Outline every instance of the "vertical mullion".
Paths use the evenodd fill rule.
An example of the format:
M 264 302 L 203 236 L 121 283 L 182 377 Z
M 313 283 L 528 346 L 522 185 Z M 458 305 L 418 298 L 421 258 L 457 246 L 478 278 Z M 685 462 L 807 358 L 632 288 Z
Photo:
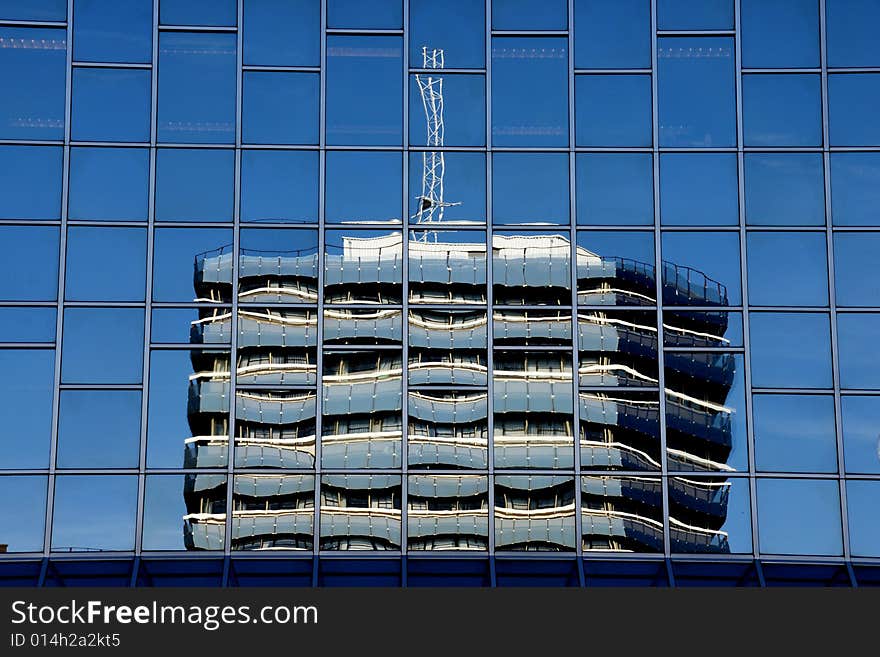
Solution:
M 495 525 L 495 484 L 494 461 L 494 288 L 493 227 L 493 196 L 492 183 L 493 163 L 492 140 L 492 59 L 491 0 L 485 0 L 485 33 L 486 137 L 486 228 L 487 324 L 487 354 L 486 358 L 487 376 L 487 462 L 489 528 L 488 545 L 490 560 L 490 577 L 494 587 L 495 581 L 494 555 L 496 548 Z

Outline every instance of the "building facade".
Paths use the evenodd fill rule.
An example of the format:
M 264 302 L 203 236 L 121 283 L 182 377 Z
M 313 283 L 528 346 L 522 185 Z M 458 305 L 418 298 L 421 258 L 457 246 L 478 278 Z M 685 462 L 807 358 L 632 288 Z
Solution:
M 0 7 L 0 77 L 7 92 L 0 113 L 0 445 L 0 582 L 15 585 L 741 585 L 869 585 L 880 580 L 880 357 L 873 341 L 880 333 L 880 135 L 870 112 L 880 99 L 880 46 L 871 28 L 880 17 L 877 0 L 227 0 L 223 2 L 42 0 Z

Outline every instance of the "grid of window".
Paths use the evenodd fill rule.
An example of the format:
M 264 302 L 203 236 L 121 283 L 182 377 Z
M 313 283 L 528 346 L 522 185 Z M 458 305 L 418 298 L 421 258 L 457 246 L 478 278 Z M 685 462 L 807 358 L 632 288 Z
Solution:
M 868 582 L 880 560 L 879 378 L 873 338 L 880 333 L 880 280 L 871 264 L 880 243 L 880 136 L 868 110 L 880 94 L 880 49 L 869 27 L 880 17 L 880 3 L 833 0 L 452 1 L 232 0 L 205 5 L 157 0 L 109 2 L 6 2 L 0 10 L 0 80 L 8 93 L 0 114 L 0 360 L 1 492 L 20 501 L 0 512 L 0 567 L 29 582 L 28 559 L 44 558 L 33 580 L 96 577 L 64 569 L 87 558 L 118 558 L 120 582 L 149 583 L 185 570 L 204 583 L 257 582 L 284 572 L 294 581 L 430 582 L 432 559 L 462 560 L 458 582 L 516 583 L 532 575 L 550 582 L 732 580 L 765 584 L 798 580 Z M 462 557 L 497 556 L 483 572 Z M 300 571 L 290 556 L 323 557 Z M 279 569 L 248 563 L 270 554 Z M 332 560 L 353 549 L 366 561 Z M 392 566 L 377 556 L 410 555 Z

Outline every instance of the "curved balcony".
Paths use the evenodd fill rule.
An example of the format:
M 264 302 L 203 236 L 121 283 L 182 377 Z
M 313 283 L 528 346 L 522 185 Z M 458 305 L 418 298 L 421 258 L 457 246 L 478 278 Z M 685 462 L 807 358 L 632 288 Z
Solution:
M 453 397 L 437 397 L 418 392 L 410 392 L 408 400 L 408 413 L 410 417 L 433 424 L 468 424 L 488 419 L 488 396 L 485 392 L 473 395 L 457 395 Z
M 252 310 L 240 309 L 239 313 L 238 328 L 238 348 L 257 347 L 289 347 L 293 348 L 314 347 L 318 344 L 317 327 L 317 317 L 313 315 L 309 316 L 306 312 L 295 314 L 291 312 L 287 317 L 272 313 L 264 313 Z
M 289 439 L 279 439 L 235 438 L 235 466 L 241 468 L 287 468 L 291 469 L 314 468 L 315 464 L 315 456 L 316 440 L 315 435 Z
M 703 272 L 687 267 L 664 261 L 663 266 L 663 305 L 688 306 L 694 305 L 705 306 L 720 306 L 727 305 L 727 291 L 726 286 L 707 277 Z
M 377 431 L 342 434 L 324 434 L 321 439 L 322 453 L 322 467 L 337 469 L 399 468 L 402 464 L 402 431 Z
M 621 551 L 639 551 L 662 552 L 664 544 L 664 533 L 663 522 L 637 514 L 603 509 L 583 509 L 581 516 L 582 520 L 582 533 L 584 538 L 593 537 L 600 537 L 609 541 L 622 544 Z
M 408 369 L 409 385 L 454 385 L 471 387 L 476 386 L 486 386 L 488 382 L 488 371 L 485 365 L 461 362 L 453 363 L 442 361 L 421 361 L 411 361 Z
M 575 505 L 571 505 L 542 509 L 516 509 L 495 506 L 495 522 L 496 550 L 512 549 L 520 549 L 531 544 L 539 546 L 551 546 L 560 550 L 575 550 Z
M 488 441 L 484 438 L 461 438 L 434 436 L 417 436 L 410 432 L 408 439 L 408 465 L 424 468 L 475 469 L 484 469 L 488 467 Z
M 649 326 L 632 323 L 617 319 L 601 317 L 593 315 L 578 315 L 578 346 L 580 351 L 587 352 L 599 352 L 605 354 L 624 353 L 635 357 L 656 360 L 658 347 L 656 326 Z
M 322 541 L 326 539 L 356 539 L 361 537 L 378 541 L 391 549 L 399 548 L 401 536 L 402 513 L 399 509 L 378 508 L 332 507 L 322 506 L 320 513 L 320 537 Z
M 407 529 L 409 538 L 418 539 L 442 536 L 471 537 L 488 539 L 489 531 L 489 518 L 488 509 L 476 510 L 457 510 L 443 511 L 419 509 L 408 509 L 408 516 Z M 482 549 L 478 547 L 472 547 L 468 549 Z
M 183 468 L 226 468 L 228 463 L 228 436 L 193 436 L 184 440 L 184 449 Z
M 547 436 L 537 435 L 532 436 L 518 435 L 501 435 L 496 433 L 494 437 L 494 460 L 496 468 L 511 469 L 531 468 L 540 469 L 566 469 L 574 467 L 574 441 L 572 436 L 562 435 L 551 435 Z
M 499 413 L 532 412 L 530 413 L 545 412 L 571 413 L 573 408 L 573 392 L 570 372 L 560 371 L 545 372 L 532 371 L 531 372 L 496 370 L 494 384 L 494 412 Z
M 458 322 L 436 321 L 411 310 L 409 314 L 408 329 L 409 344 L 411 348 L 416 348 L 442 350 L 486 349 L 488 342 L 487 319 L 485 314 Z
M 325 376 L 323 390 L 323 415 L 335 415 L 366 414 L 380 412 L 398 412 L 402 410 L 401 368 L 387 370 L 341 375 Z
M 400 342 L 403 322 L 401 310 L 380 310 L 360 311 L 324 310 L 324 339 L 326 343 L 346 343 L 350 341 L 365 340 L 374 343 L 381 343 Z
M 246 391 L 237 391 L 236 396 L 236 419 L 260 424 L 283 425 L 289 425 L 315 419 L 317 396 L 313 393 L 286 395 L 282 397 L 268 395 L 261 393 Z

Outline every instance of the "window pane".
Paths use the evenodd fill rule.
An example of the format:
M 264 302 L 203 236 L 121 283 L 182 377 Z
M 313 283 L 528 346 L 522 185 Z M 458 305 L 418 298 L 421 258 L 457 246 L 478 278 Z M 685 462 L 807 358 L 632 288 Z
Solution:
M 831 184 L 833 221 L 835 225 L 868 226 L 871 225 L 880 226 L 880 153 L 831 153 Z
M 153 308 L 150 339 L 152 343 L 168 343 L 229 344 L 231 337 L 230 309 L 226 308 L 211 307 L 207 308 Z
M 247 150 L 242 152 L 241 193 L 241 219 L 246 222 L 269 222 L 318 223 L 319 160 L 318 153 L 313 151 L 267 151 Z
M 5 173 L 0 179 L 0 219 L 59 219 L 61 206 L 61 180 L 63 156 L 61 147 L 0 145 L 0 169 Z
M 581 463 L 584 470 L 628 470 L 659 471 L 661 467 L 660 423 L 658 392 L 632 392 L 616 389 L 606 392 L 579 392 L 580 438 Z M 591 317 L 589 312 L 581 312 L 579 316 L 579 336 L 587 336 L 590 332 L 602 330 L 602 323 L 597 321 L 599 314 Z
M 767 554 L 840 555 L 842 550 L 840 506 L 838 482 L 829 480 L 759 479 L 757 484 L 760 551 Z
M 0 299 L 7 301 L 51 301 L 56 300 L 58 277 L 59 230 L 55 227 L 9 226 L 0 226 L 0 245 L 2 245 L 2 257 L 0 257 Z
M 329 551 L 346 550 L 395 550 L 400 548 L 401 524 L 401 477 L 396 475 L 322 475 L 320 484 L 321 498 L 320 523 L 320 549 Z M 352 535 L 350 527 L 356 516 L 363 527 L 359 535 Z
M 159 149 L 157 153 L 156 176 L 156 221 L 233 221 L 234 170 L 235 158 L 232 150 L 202 149 Z
M 753 396 L 753 404 L 756 462 L 758 471 L 787 472 L 838 472 L 834 407 L 834 400 L 831 396 L 766 394 Z
M 744 160 L 746 221 L 751 225 L 788 225 L 792 226 L 825 225 L 825 205 L 823 159 L 821 154 L 803 153 L 747 153 Z
M 750 318 L 752 385 L 757 388 L 832 388 L 830 342 L 830 325 L 828 315 L 821 313 L 751 313 Z
M 0 524 L 4 529 L 3 541 L 4 545 L 4 552 L 12 553 L 19 552 L 34 552 L 43 551 L 47 493 L 47 478 L 43 476 L 2 476 L 0 480 L 0 496 L 7 501 L 15 500 L 14 504 L 6 504 L 0 507 Z
M 484 146 L 486 142 L 485 135 L 486 122 L 485 91 L 485 77 L 481 75 L 451 75 L 417 74 L 410 77 L 410 124 L 409 139 L 412 146 Z M 433 125 L 439 119 L 443 129 L 437 134 Z
M 529 153 L 494 153 L 493 158 L 493 224 L 566 224 L 570 222 L 568 160 L 567 154 L 555 153 L 534 154 Z
M 196 301 L 219 302 L 223 300 L 229 301 L 231 293 L 231 256 L 232 234 L 230 230 L 220 229 L 195 229 L 161 228 L 155 230 L 153 280 L 153 301 Z
M 143 550 L 215 550 L 223 548 L 225 536 L 226 475 L 150 475 L 146 477 L 143 528 Z
M 96 220 L 146 221 L 148 212 L 149 180 L 149 167 L 150 151 L 145 148 L 112 148 L 80 147 L 71 149 L 69 215 L 70 219 Z
M 120 390 L 62 390 L 60 401 L 57 464 L 58 468 L 128 468 L 137 467 L 139 458 L 141 395 L 140 391 Z
M 661 221 L 664 225 L 710 226 L 738 224 L 738 189 L 737 160 L 735 154 L 719 153 L 665 153 L 660 156 L 660 187 Z
M 842 426 L 846 472 L 850 474 L 880 474 L 880 425 L 880 396 L 850 396 L 844 395 L 841 400 Z
M 880 306 L 880 275 L 875 265 L 880 242 L 880 233 L 834 233 L 834 255 L 836 302 L 838 306 Z
M 776 232 L 749 232 L 747 241 L 749 291 L 749 304 L 759 306 L 823 306 L 828 304 L 826 237 L 824 233 Z
M 327 36 L 327 60 L 326 139 L 329 144 L 364 145 L 400 145 L 402 141 L 402 83 L 400 77 L 402 62 L 402 41 L 401 37 L 376 36 Z
M 880 524 L 877 517 L 877 501 L 880 497 L 880 481 L 848 481 L 846 485 L 849 535 L 850 535 L 850 548 L 853 556 L 880 557 Z
M 0 415 L 5 429 L 0 435 L 0 469 L 44 469 L 49 467 L 49 449 L 52 426 L 52 412 L 55 350 L 22 350 L 0 349 L 0 371 L 7 373 L 0 381 Z
M 332 151 L 326 154 L 326 221 L 337 223 L 355 223 L 400 222 L 402 195 L 402 158 L 400 152 L 378 152 Z
M 243 28 L 243 49 L 244 64 L 259 65 L 315 66 L 320 64 L 320 5 L 310 0 L 249 0 L 244 3 Z
M 819 8 L 817 2 L 809 0 L 741 0 L 741 18 L 743 37 L 742 65 L 748 68 L 774 68 L 819 67 Z
M 857 67 L 880 66 L 880 42 L 876 37 L 875 27 L 880 19 L 880 8 L 871 0 L 826 0 L 826 27 L 828 46 L 828 65 L 835 67 Z
M 694 553 L 748 554 L 753 551 L 752 541 L 751 512 L 749 482 L 746 478 L 723 479 L 718 477 L 704 478 L 674 477 L 669 479 L 669 493 L 670 517 L 680 521 L 671 527 L 671 548 L 673 552 Z M 708 567 L 717 573 L 718 563 Z M 681 584 L 677 575 L 676 584 Z
M 580 478 L 580 493 L 582 508 L 582 545 L 585 552 L 625 551 L 630 552 L 661 552 L 663 548 L 663 493 L 660 479 L 643 477 L 638 478 L 589 476 Z M 694 538 L 694 534 L 687 535 L 683 532 L 673 538 L 673 550 L 688 549 L 689 539 Z M 628 519 L 619 525 L 613 520 L 621 516 Z M 541 522 L 536 518 L 528 523 L 540 526 Z
M 533 477 L 522 475 L 496 475 L 495 480 L 495 529 L 496 549 L 500 551 L 517 550 L 565 552 L 574 552 L 576 547 L 574 507 L 574 497 L 576 493 L 581 494 L 572 477 Z M 584 523 L 584 530 L 588 531 L 592 523 Z M 533 513 L 540 509 L 544 513 Z
M 576 254 L 577 280 L 577 303 L 584 305 L 656 305 L 655 262 L 654 232 L 640 231 L 578 231 Z M 561 241 L 556 251 L 560 256 L 568 245 Z
M 65 293 L 66 301 L 143 301 L 145 296 L 146 262 L 146 229 L 136 228 L 115 228 L 72 226 L 68 229 Z
M 53 342 L 55 338 L 56 318 L 56 309 L 47 307 L 0 307 L 0 342 Z
M 662 239 L 664 291 L 663 305 L 739 305 L 741 300 L 739 237 L 736 232 L 665 232 Z
M 73 73 L 72 139 L 86 141 L 148 142 L 150 138 L 150 70 L 101 69 L 97 68 L 76 68 Z
M 327 23 L 329 28 L 358 28 L 371 29 L 394 28 L 398 29 L 402 28 L 402 0 L 327 0 Z
M 486 303 L 486 234 L 482 231 L 409 231 L 409 261 L 410 303 Z M 442 326 L 432 325 L 427 322 L 409 329 L 427 332 L 432 329 L 442 331 Z M 457 328 L 464 332 L 464 326 L 449 326 L 446 330 L 453 331 Z M 470 330 L 477 328 L 471 323 Z
M 734 63 L 734 45 L 732 37 L 664 37 L 658 39 L 658 99 L 660 146 L 677 147 L 736 146 Z
M 822 144 L 820 76 L 816 75 L 786 74 L 753 74 L 743 76 L 743 91 L 744 141 L 746 146 L 818 146 Z
M 651 22 L 651 4 L 649 0 L 620 0 L 610 3 L 599 0 L 575 0 L 574 8 L 575 36 L 575 68 L 651 68 L 651 40 L 650 36 Z
M 62 29 L 29 28 L 21 27 L 0 27 L 0 41 L 4 46 L 0 51 L 0 86 L 4 91 L 4 101 L 0 107 L 0 139 L 55 140 L 63 139 L 64 127 L 66 48 L 66 31 Z
M 651 107 L 651 79 L 649 75 L 578 75 L 575 80 L 576 110 L 576 143 L 580 146 L 650 146 L 652 142 Z
M 66 17 L 67 0 L 18 0 L 10 2 L 5 2 L 0 9 L 0 18 L 7 20 L 59 21 L 64 21 Z
M 702 0 L 695 2 L 691 0 L 657 0 L 658 22 L 658 30 L 708 30 L 733 29 L 734 15 L 733 0 Z
M 136 308 L 66 308 L 64 316 L 64 332 L 61 380 L 65 383 L 79 383 L 136 384 L 142 381 L 144 310 Z
M 494 146 L 568 146 L 568 91 L 567 68 L 568 55 L 566 39 L 559 38 L 494 37 L 492 43 L 493 74 L 492 79 L 492 140 Z
M 664 313 L 664 338 L 665 346 L 702 348 L 707 347 L 743 347 L 743 336 L 742 313 L 716 311 L 708 312 L 676 311 L 666 309 Z
M 868 109 L 880 105 L 880 74 L 839 74 L 828 76 L 830 142 L 832 146 L 880 146 L 880 127 Z
M 244 73 L 243 141 L 247 143 L 274 144 L 318 144 L 319 92 L 319 75 L 311 73 L 248 71 Z
M 62 552 L 133 550 L 137 503 L 137 475 L 107 475 L 101 476 L 61 475 L 56 478 L 53 515 L 52 550 Z
M 149 63 L 152 56 L 152 2 L 148 0 L 115 0 L 111 2 L 103 2 L 99 0 L 78 0 L 74 5 L 74 50 L 73 57 L 75 61 Z
M 433 0 L 410 0 L 410 67 L 422 66 L 423 48 L 443 50 L 445 63 L 449 68 L 482 68 L 485 64 L 485 8 L 483 0 L 446 0 L 442 3 L 438 3 Z
M 325 240 L 325 292 L 325 303 L 334 303 L 401 304 L 402 284 L 402 246 L 400 231 L 339 229 L 326 232 Z
M 595 225 L 653 225 L 653 171 L 651 154 L 637 153 L 616 154 L 606 153 L 579 153 L 576 158 L 577 223 Z
M 877 339 L 880 334 L 880 314 L 870 313 L 838 314 L 838 346 L 840 362 L 840 384 L 842 388 L 859 389 L 880 389 L 880 352 L 877 348 Z
M 317 298 L 318 269 L 318 230 L 284 229 L 246 229 L 241 231 L 239 268 L 239 300 L 245 302 L 280 303 L 294 303 L 315 302 Z
M 444 170 L 443 186 L 431 187 L 432 176 L 431 171 L 437 160 L 432 152 L 410 152 L 409 167 L 409 216 L 412 223 L 433 222 L 486 223 L 486 159 L 484 154 L 455 152 L 436 153 Z M 433 201 L 445 201 L 452 204 L 447 206 L 439 205 Z M 424 203 L 426 198 L 432 203 Z
M 492 0 L 492 28 L 496 30 L 567 30 L 567 4 L 565 0 Z
M 158 137 L 160 142 L 193 143 L 234 143 L 236 81 L 236 34 L 228 34 L 163 32 L 160 36 L 159 59 Z
M 236 25 L 236 0 L 160 0 L 160 23 L 164 25 L 230 26 Z

